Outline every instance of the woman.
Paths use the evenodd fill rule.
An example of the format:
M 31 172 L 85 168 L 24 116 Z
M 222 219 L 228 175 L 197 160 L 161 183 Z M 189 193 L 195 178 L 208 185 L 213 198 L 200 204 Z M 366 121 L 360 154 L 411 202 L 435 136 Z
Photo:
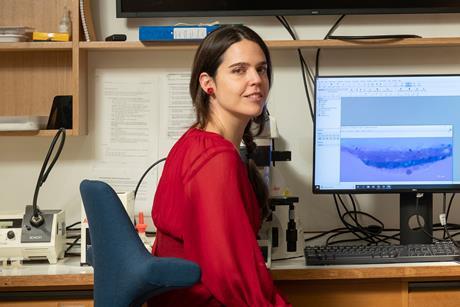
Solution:
M 271 82 L 271 63 L 267 46 L 255 32 L 244 26 L 224 26 L 213 32 L 203 40 L 195 55 L 190 84 L 190 91 L 198 120 L 178 141 L 169 153 L 155 196 L 152 215 L 158 233 L 153 249 L 153 255 L 168 257 L 178 257 L 192 260 L 200 265 L 202 272 L 201 282 L 189 289 L 177 290 L 157 296 L 154 300 L 156 306 L 289 306 L 275 289 L 256 240 L 257 233 L 267 206 L 267 190 L 253 163 L 244 163 L 240 157 L 239 149 L 242 139 L 250 155 L 255 147 L 250 127 L 253 121 L 264 124 L 265 105 Z

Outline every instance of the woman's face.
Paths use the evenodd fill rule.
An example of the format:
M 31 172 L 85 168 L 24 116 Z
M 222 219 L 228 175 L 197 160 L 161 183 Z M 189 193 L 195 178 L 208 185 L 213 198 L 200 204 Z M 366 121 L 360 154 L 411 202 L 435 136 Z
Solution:
M 252 41 L 246 40 L 242 40 L 229 47 L 222 57 L 222 62 L 218 68 L 215 77 L 210 84 L 213 88 L 215 94 L 211 96 L 211 104 L 214 112 L 225 114 L 244 119 L 249 119 L 257 116 L 261 114 L 267 98 L 269 90 L 269 82 L 267 72 L 267 65 L 265 56 L 259 45 Z

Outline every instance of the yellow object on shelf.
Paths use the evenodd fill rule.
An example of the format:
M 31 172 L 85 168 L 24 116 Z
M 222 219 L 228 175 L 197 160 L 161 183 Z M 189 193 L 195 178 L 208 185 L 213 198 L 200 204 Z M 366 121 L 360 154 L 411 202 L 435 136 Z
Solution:
M 70 38 L 68 33 L 57 33 L 49 32 L 51 33 L 45 32 L 33 32 L 33 33 L 32 37 L 33 41 L 54 41 L 65 42 L 69 41 Z

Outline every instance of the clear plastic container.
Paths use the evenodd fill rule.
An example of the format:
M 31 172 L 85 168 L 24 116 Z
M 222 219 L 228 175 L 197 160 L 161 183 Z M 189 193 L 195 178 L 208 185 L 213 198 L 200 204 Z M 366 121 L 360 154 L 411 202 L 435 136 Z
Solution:
M 62 33 L 66 33 L 70 34 L 71 32 L 71 22 L 68 9 L 66 8 L 68 7 L 64 7 L 64 11 L 59 24 L 59 32 Z

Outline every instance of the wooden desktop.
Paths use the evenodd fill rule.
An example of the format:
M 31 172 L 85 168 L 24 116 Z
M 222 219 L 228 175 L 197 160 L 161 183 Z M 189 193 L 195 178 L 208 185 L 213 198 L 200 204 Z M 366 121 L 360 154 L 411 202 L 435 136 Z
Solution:
M 363 306 L 382 307 L 419 307 L 438 306 L 449 307 L 460 306 L 460 264 L 450 262 L 423 264 L 415 264 L 305 267 L 303 258 L 292 259 L 272 262 L 271 273 L 277 286 L 294 306 L 335 307 L 359 307 Z M 77 258 L 71 258 L 60 261 L 57 265 L 39 264 L 25 264 L 18 268 L 2 268 L 0 272 L 0 306 L 12 306 L 16 307 L 29 306 L 33 302 L 34 306 L 87 307 L 93 306 L 91 295 L 93 284 L 93 276 L 91 267 L 81 267 Z M 19 301 L 6 300 L 8 296 L 24 298 Z

